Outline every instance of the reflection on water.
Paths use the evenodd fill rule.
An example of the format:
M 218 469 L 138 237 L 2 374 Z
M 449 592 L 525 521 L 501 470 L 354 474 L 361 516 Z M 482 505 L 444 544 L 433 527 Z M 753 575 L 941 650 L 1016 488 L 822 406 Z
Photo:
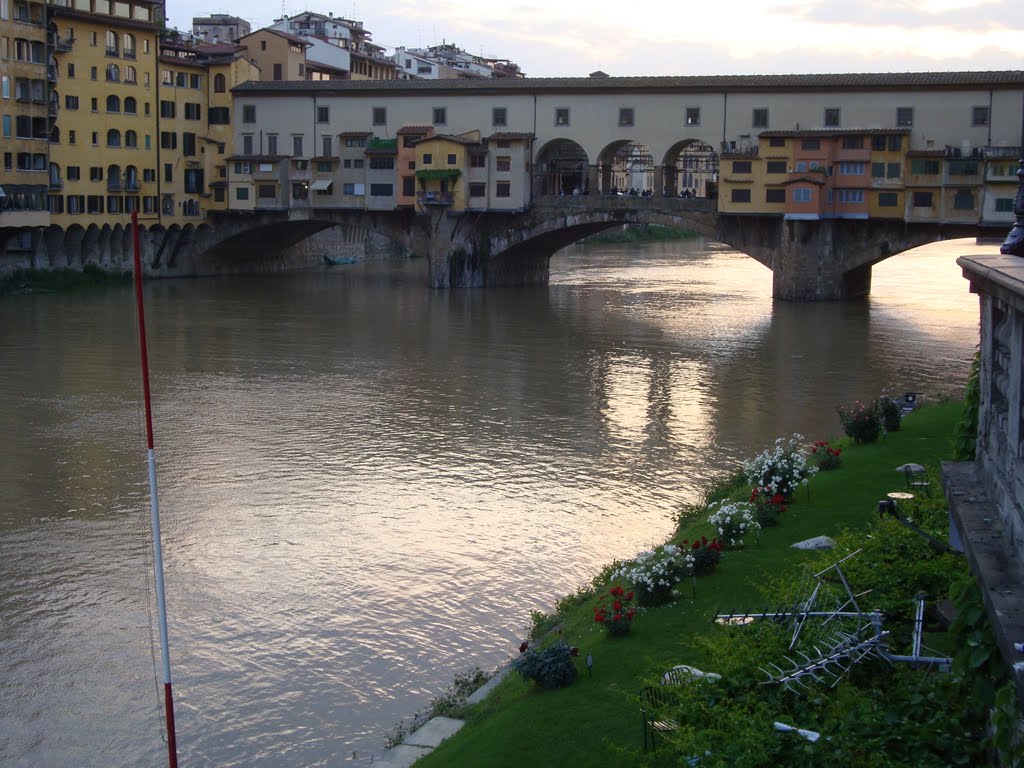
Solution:
M 774 304 L 769 271 L 744 256 L 701 242 L 569 249 L 553 259 L 550 287 L 526 290 L 439 293 L 427 290 L 422 265 L 366 265 L 272 278 L 165 282 L 149 286 L 147 300 L 179 743 L 184 764 L 227 766 L 326 765 L 379 750 L 386 727 L 430 701 L 460 669 L 498 665 L 517 646 L 530 615 L 591 576 L 598 566 L 666 536 L 676 507 L 695 499 L 706 480 L 792 430 L 817 438 L 837 435 L 836 403 L 911 389 L 933 395 L 959 391 L 977 338 L 977 305 L 953 260 L 971 246 L 947 242 L 876 266 L 872 297 L 864 303 Z M 0 550 L 0 764 L 11 765 L 156 765 L 164 758 L 152 657 L 144 440 L 129 292 L 117 290 L 88 295 L 19 297 L 0 302 L 2 412 Z

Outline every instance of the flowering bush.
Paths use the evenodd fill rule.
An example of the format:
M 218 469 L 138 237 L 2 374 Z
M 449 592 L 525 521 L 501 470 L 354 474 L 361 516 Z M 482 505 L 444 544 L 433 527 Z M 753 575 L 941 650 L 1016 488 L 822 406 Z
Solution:
M 708 508 L 715 510 L 708 519 L 709 523 L 716 527 L 720 537 L 731 546 L 742 546 L 747 533 L 753 531 L 759 531 L 760 527 L 755 519 L 752 505 L 745 502 L 717 502 Z
M 559 641 L 543 649 L 526 649 L 521 651 L 521 655 L 512 661 L 511 665 L 524 679 L 533 680 L 543 688 L 552 689 L 566 686 L 574 682 L 578 674 L 574 659 L 579 653 L 578 648 L 572 648 L 563 641 Z
M 612 573 L 611 578 L 615 580 L 624 580 L 633 585 L 636 591 L 638 604 L 645 606 L 659 605 L 671 600 L 673 596 L 673 587 L 683 578 L 692 572 L 694 556 L 674 545 L 669 544 L 659 548 L 641 552 L 631 561 L 624 563 Z
M 882 424 L 877 401 L 866 405 L 858 401 L 850 408 L 838 407 L 837 409 L 845 434 L 856 443 L 869 443 L 877 441 L 882 432 Z
M 883 429 L 887 432 L 894 432 L 899 430 L 901 425 L 902 413 L 899 404 L 889 395 L 883 393 L 876 402 L 880 420 L 881 420 Z
M 636 609 L 631 604 L 634 597 L 634 592 L 625 592 L 621 586 L 616 585 L 610 589 L 608 595 L 611 599 L 610 609 L 606 606 L 604 597 L 594 608 L 594 620 L 605 627 L 609 636 L 619 636 L 627 634 L 631 627 L 631 623 L 636 613 Z
M 817 463 L 818 469 L 824 471 L 836 469 L 841 466 L 841 449 L 837 447 L 833 447 L 828 441 L 818 441 L 814 443 L 811 452 Z
M 785 497 L 769 486 L 764 488 L 753 488 L 749 500 L 753 508 L 755 521 L 763 528 L 777 525 L 779 517 L 787 509 Z
M 716 537 L 709 541 L 705 535 L 698 539 L 693 539 L 692 545 L 688 539 L 683 539 L 678 546 L 680 550 L 685 552 L 693 561 L 691 573 L 698 576 L 713 572 L 721 558 L 722 546 Z
M 747 480 L 753 487 L 771 492 L 771 495 L 780 494 L 788 500 L 801 484 L 806 484 L 817 468 L 809 465 L 801 448 L 804 438 L 797 433 L 787 440 L 780 438 L 776 439 L 774 449 L 766 450 L 756 457 L 744 464 L 744 472 Z

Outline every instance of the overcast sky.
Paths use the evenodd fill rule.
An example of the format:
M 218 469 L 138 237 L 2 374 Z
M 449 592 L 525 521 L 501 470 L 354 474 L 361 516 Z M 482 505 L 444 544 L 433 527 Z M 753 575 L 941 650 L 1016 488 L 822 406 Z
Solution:
M 1024 69 L 1024 0 L 734 0 L 730 2 L 704 2 L 681 0 L 508 0 L 498 3 L 473 0 L 347 0 L 339 4 L 268 0 L 167 0 L 170 25 L 191 30 L 191 17 L 223 12 L 247 19 L 255 30 L 282 16 L 309 10 L 361 20 L 375 42 L 386 47 L 423 47 L 448 41 L 470 52 L 514 60 L 530 76 L 582 76 L 599 69 L 613 75 L 750 74 Z

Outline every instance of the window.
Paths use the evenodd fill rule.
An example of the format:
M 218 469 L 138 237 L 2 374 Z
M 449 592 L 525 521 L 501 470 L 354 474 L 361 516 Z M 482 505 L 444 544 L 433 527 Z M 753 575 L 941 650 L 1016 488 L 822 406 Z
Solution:
M 387 111 L 385 107 L 372 107 L 372 125 L 384 125 L 387 121 Z
M 251 104 L 243 105 L 242 123 L 256 123 L 256 106 Z
M 366 136 L 346 136 L 344 144 L 347 147 L 355 148 L 366 147 Z
M 446 125 L 446 108 L 442 107 L 435 107 L 433 110 L 433 116 L 432 121 L 434 125 Z
M 457 165 L 458 159 L 456 154 L 447 154 L 447 165 L 452 166 Z
M 76 134 L 75 130 L 68 130 L 68 142 L 72 145 L 76 143 Z
M 280 63 L 274 63 L 273 68 L 273 80 L 279 81 L 283 79 L 283 65 Z
M 94 130 L 91 134 L 91 146 L 98 146 L 99 142 L 98 137 L 98 132 Z
M 956 192 L 954 196 L 954 209 L 959 210 L 973 210 L 974 206 L 974 194 L 971 190 L 965 189 L 961 189 Z
M 746 160 L 742 161 L 732 161 L 732 172 L 739 174 L 748 174 L 752 172 L 752 161 Z
M 139 189 L 138 174 L 137 168 L 134 166 L 128 165 L 125 170 L 125 189 L 131 191 L 136 191 Z
M 379 170 L 394 169 L 395 165 L 395 159 L 392 157 L 370 157 L 370 169 Z
M 196 156 L 196 134 L 186 132 L 182 134 L 182 152 L 183 156 Z
M 95 98 L 91 98 L 91 111 L 94 112 L 98 111 L 98 99 L 94 97 Z
M 765 191 L 765 203 L 785 203 L 785 190 L 780 188 L 767 188 Z
M 124 146 L 128 148 L 137 148 L 138 144 L 137 135 L 136 131 L 132 130 L 126 130 L 124 136 Z
M 80 166 L 68 166 L 66 169 L 66 177 L 68 181 L 76 181 L 80 180 Z
M 79 96 L 65 95 L 65 108 L 69 110 L 77 110 L 79 107 Z
M 896 113 L 896 127 L 913 127 L 913 107 L 898 107 Z
M 499 127 L 507 126 L 507 109 L 503 107 L 492 108 L 492 126 Z
M 902 147 L 903 136 L 898 135 L 889 135 L 887 142 L 887 147 L 888 151 L 900 151 Z
M 871 176 L 874 178 L 885 178 L 885 164 L 880 162 L 873 162 L 871 165 Z
M 114 95 L 109 95 L 106 100 L 106 111 L 114 113 L 120 112 L 120 101 L 118 97 Z
M 787 165 L 785 160 L 771 160 L 766 162 L 766 173 L 771 174 L 783 174 L 787 172 Z
M 769 114 L 767 108 L 754 108 L 752 114 L 752 127 L 764 129 L 768 128 L 769 122 Z
M 204 171 L 201 169 L 186 169 L 184 173 L 184 192 L 191 194 L 198 194 L 203 192 L 204 188 Z
M 87 202 L 87 213 L 94 214 L 103 213 L 104 197 L 97 195 L 91 195 L 86 198 Z
M 407 197 L 415 195 L 415 176 L 402 176 L 402 195 Z
M 912 206 L 915 208 L 929 208 L 933 207 L 933 193 L 929 191 L 915 191 L 912 196 Z
M 125 114 L 131 114 L 133 115 L 137 113 L 137 100 L 133 97 L 129 96 L 124 99 L 123 108 Z
M 108 64 L 105 71 L 106 80 L 109 82 L 120 82 L 120 71 L 118 66 L 114 64 Z
M 136 44 L 134 35 L 127 33 L 123 34 L 123 55 L 127 58 L 136 58 Z
M 189 88 L 198 90 L 202 88 L 201 75 L 197 74 L 189 74 Z
M 925 159 L 915 158 L 910 160 L 911 169 L 911 173 L 917 175 L 938 175 L 940 172 L 940 161 L 936 159 Z
M 472 198 L 477 198 L 486 197 L 486 183 L 480 182 L 473 182 L 469 184 L 469 196 Z
M 108 196 L 106 200 L 107 202 L 107 209 L 108 213 L 119 213 L 121 208 L 121 197 L 117 196 Z
M 792 197 L 794 203 L 807 203 L 811 202 L 812 196 L 812 191 L 807 188 L 794 188 Z
M 839 171 L 840 175 L 864 175 L 865 171 L 865 163 L 861 162 L 844 162 L 839 164 Z
M 164 166 L 164 181 L 169 183 L 173 181 L 173 164 L 167 163 Z
M 98 79 L 98 68 L 95 66 L 90 66 L 90 79 L 94 81 Z
M 495 188 L 495 198 L 511 198 L 511 182 L 507 181 L 497 181 Z
M 1012 212 L 1014 200 L 1013 198 L 997 198 L 995 201 L 995 212 Z
M 161 70 L 161 85 L 168 86 L 173 86 L 174 83 L 173 72 L 169 70 Z
M 833 107 L 831 108 L 825 108 L 824 112 L 823 123 L 824 127 L 829 128 L 840 127 L 840 117 L 841 115 L 840 108 Z
M 230 107 L 210 107 L 208 110 L 208 124 L 213 125 L 226 125 L 230 124 Z
M 360 183 L 343 183 L 343 195 L 356 195 L 361 196 L 365 194 L 365 185 Z
M 820 139 L 814 138 L 806 138 L 801 140 L 801 148 L 804 150 L 820 150 Z
M 630 127 L 634 125 L 634 108 L 620 108 L 618 122 L 619 126 Z
M 12 136 L 12 132 L 11 115 L 3 115 L 2 120 L 2 133 L 3 137 L 8 138 Z
M 121 136 L 119 131 L 115 129 L 108 129 L 106 136 L 106 143 L 108 147 L 119 147 L 121 144 Z
M 901 177 L 901 164 L 897 162 L 895 163 L 886 163 L 886 177 L 889 178 L 897 178 L 897 179 Z
M 976 106 L 972 108 L 972 126 L 989 126 L 989 108 L 986 106 Z
M 175 116 L 176 107 L 175 102 L 171 101 L 161 100 L 159 104 L 160 108 L 160 118 L 173 119 Z
M 842 149 L 863 149 L 864 143 L 864 136 L 844 136 L 842 139 Z
M 214 93 L 226 93 L 226 79 L 224 74 L 217 74 L 214 78 Z
M 317 106 L 317 123 L 329 123 L 329 108 L 326 106 Z
M 555 108 L 555 118 L 554 122 L 556 126 L 570 126 L 570 112 L 569 108 Z
M 428 153 L 425 153 L 422 158 L 422 165 L 432 165 L 432 154 Z
M 277 195 L 276 189 L 276 185 L 272 184 L 260 184 L 257 188 L 257 194 L 260 199 L 275 199 Z
M 389 197 L 393 196 L 393 185 L 389 183 L 370 184 L 370 197 Z
M 67 65 L 67 76 L 70 80 L 75 78 L 75 64 L 70 62 Z
M 188 74 L 184 72 L 175 72 L 175 87 L 179 87 L 183 88 L 187 86 L 188 78 Z
M 156 173 L 155 169 L 144 169 L 143 173 L 143 177 L 145 182 L 156 182 Z
M 331 156 L 332 152 L 332 136 L 326 135 L 322 137 L 322 156 Z
M 249 188 L 245 187 L 236 187 L 235 192 L 235 196 L 236 200 L 243 201 L 249 200 Z
M 187 120 L 201 120 L 201 105 L 198 103 L 189 103 L 187 101 L 184 105 L 184 118 Z
M 267 150 L 268 154 L 273 155 L 278 155 L 278 134 L 267 134 Z
M 947 162 L 948 172 L 950 176 L 978 176 L 979 164 L 973 160 L 951 160 Z
M 125 68 L 124 82 L 133 84 L 137 82 L 137 69 L 133 66 L 127 65 Z
M 106 52 L 107 56 L 117 56 L 119 53 L 119 41 L 116 33 L 108 30 L 105 34 Z
M 748 187 L 744 189 L 732 189 L 731 194 L 731 202 L 736 203 L 751 203 L 751 191 Z
M 864 202 L 864 191 L 859 189 L 855 190 L 849 189 L 839 189 L 839 202 L 847 204 L 860 204 Z
M 472 153 L 470 156 L 470 168 L 485 168 L 487 158 L 486 154 L 480 153 Z
M 165 132 L 160 133 L 160 145 L 162 149 L 177 149 L 177 134 L 174 132 Z
M 878 195 L 878 206 L 884 208 L 893 207 L 897 207 L 898 201 L 898 193 L 894 192 L 880 192 Z
M 365 162 L 364 158 L 357 158 L 353 160 L 353 168 L 359 169 L 364 168 Z
M 242 138 L 243 138 L 243 154 L 248 155 L 253 155 L 253 140 L 254 138 L 252 134 L 244 134 Z

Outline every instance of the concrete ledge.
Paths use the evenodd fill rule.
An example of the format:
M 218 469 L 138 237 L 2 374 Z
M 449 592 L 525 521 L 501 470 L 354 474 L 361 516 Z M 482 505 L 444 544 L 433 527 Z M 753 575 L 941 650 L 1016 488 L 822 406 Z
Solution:
M 976 464 L 972 462 L 942 462 L 941 474 L 951 515 L 958 528 L 970 569 L 981 588 L 987 614 L 992 624 L 1001 654 L 1011 669 L 1017 685 L 1019 699 L 1024 706 L 1024 655 L 1014 648 L 1014 643 L 1024 643 L 1024 571 L 1004 532 L 997 508 L 988 495 Z
M 408 768 L 422 757 L 430 753 L 433 749 L 422 747 L 414 747 L 403 744 L 395 747 L 387 751 L 381 760 L 375 762 L 374 765 L 380 768 Z
M 511 666 L 506 665 L 481 687 L 475 691 L 467 698 L 466 703 L 470 705 L 478 703 L 488 696 L 493 689 L 500 683 L 511 670 Z
M 414 747 L 435 748 L 443 741 L 457 732 L 464 725 L 464 721 L 451 718 L 438 716 L 431 719 L 416 731 L 405 738 L 403 744 Z

